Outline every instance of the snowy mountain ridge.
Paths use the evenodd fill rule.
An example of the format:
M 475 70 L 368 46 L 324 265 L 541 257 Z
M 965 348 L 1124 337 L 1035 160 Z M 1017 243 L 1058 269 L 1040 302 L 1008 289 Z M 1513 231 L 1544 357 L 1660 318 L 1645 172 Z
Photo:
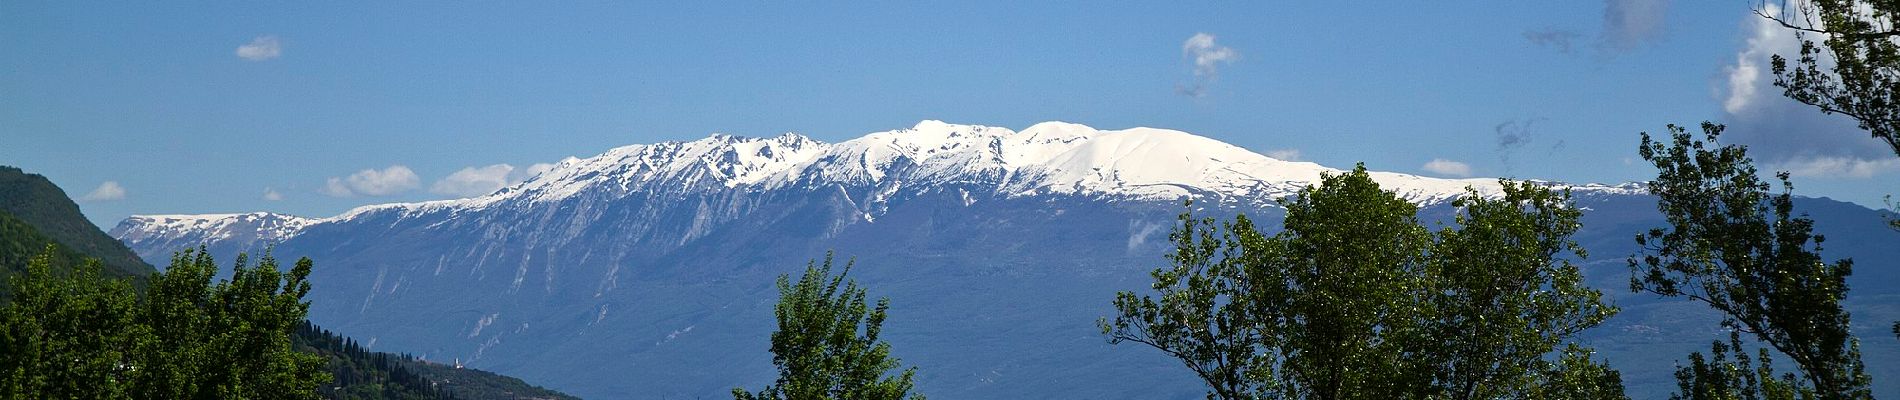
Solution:
M 909 129 L 873 133 L 837 144 L 823 143 L 792 133 L 770 138 L 747 138 L 717 134 L 697 141 L 625 146 L 592 158 L 567 160 L 540 176 L 508 190 L 469 200 L 464 204 L 484 204 L 522 196 L 538 201 L 558 200 L 597 186 L 627 191 L 714 188 L 768 190 L 831 184 L 916 185 L 967 183 L 993 187 L 997 194 L 1012 197 L 1046 194 L 1122 196 L 1145 199 L 1172 199 L 1195 194 L 1279 197 L 1319 180 L 1321 174 L 1341 172 L 1312 163 L 1277 160 L 1219 141 L 1174 130 L 1143 128 L 1105 131 L 1065 122 L 1043 122 L 1020 131 L 997 127 L 951 124 L 928 119 Z M 1487 194 L 1496 190 L 1494 179 L 1435 179 L 1395 173 L 1376 173 L 1377 179 L 1408 198 L 1426 202 L 1462 195 L 1468 186 Z
M 276 243 L 295 235 L 305 228 L 323 220 L 266 212 L 253 212 L 238 214 L 158 215 L 134 215 L 121 222 L 109 235 L 122 241 L 160 243 L 174 249 L 185 249 L 208 243 L 236 243 L 246 247 L 256 244 Z
M 1190 398 L 1204 393 L 1199 381 L 1162 353 L 1109 345 L 1095 323 L 1119 292 L 1147 287 L 1151 270 L 1166 263 L 1183 196 L 1194 196 L 1197 210 L 1215 218 L 1244 212 L 1262 226 L 1277 226 L 1287 215 L 1273 201 L 1340 170 L 1306 162 L 1279 160 L 1207 138 L 1164 129 L 1099 130 L 1075 124 L 1045 123 L 1018 130 L 930 122 L 829 144 L 794 134 L 757 138 L 716 135 L 698 140 L 619 147 L 588 158 L 571 158 L 519 184 L 474 198 L 364 206 L 329 218 L 301 218 L 268 213 L 144 216 L 129 219 L 111 233 L 147 260 L 162 260 L 182 249 L 203 246 L 216 257 L 270 250 L 280 258 L 312 258 L 309 319 L 383 348 L 464 362 L 591 398 L 718 397 L 740 382 L 768 382 L 776 376 L 768 349 L 778 292 L 774 283 L 827 253 L 857 261 L 851 276 L 894 300 L 887 333 L 908 364 L 919 366 L 919 390 L 944 398 Z M 1625 311 L 1583 338 L 1628 374 L 1632 394 L 1658 394 L 1674 388 L 1669 360 L 1720 339 L 1716 319 L 1702 305 L 1607 289 L 1603 294 Z M 1612 288 L 1628 284 L 1624 256 L 1639 251 L 1629 236 L 1667 223 L 1641 186 L 1546 184 L 1572 189 L 1583 219 L 1574 240 L 1599 257 L 1572 260 L 1592 287 Z M 1881 211 L 1826 199 L 1796 198 L 1830 237 L 1830 255 L 1865 260 L 1900 260 L 1900 251 Z M 1491 179 L 1443 179 L 1375 171 L 1381 185 L 1421 205 L 1421 220 L 1441 223 L 1457 212 L 1449 200 L 1470 193 L 1497 194 Z M 1890 262 L 1858 271 L 1855 286 L 1876 296 L 1896 296 L 1900 275 Z M 1900 360 L 1900 343 L 1867 348 L 1872 360 Z M 1875 321 L 1900 318 L 1877 305 L 1853 310 Z M 1858 334 L 1886 335 L 1882 327 Z
M 328 218 L 307 218 L 271 213 L 133 216 L 120 225 L 114 235 L 169 235 L 190 232 L 230 235 L 254 225 L 258 240 L 282 240 L 309 226 L 379 212 L 417 213 L 471 211 L 506 203 L 527 206 L 587 195 L 613 199 L 641 192 L 649 195 L 732 190 L 754 192 L 793 189 L 816 189 L 835 185 L 878 188 L 864 203 L 873 204 L 900 190 L 930 190 L 955 185 L 960 190 L 983 189 L 990 193 L 965 193 L 974 200 L 985 196 L 1014 197 L 1055 195 L 1172 202 L 1186 196 L 1267 205 L 1340 170 L 1308 162 L 1279 160 L 1220 141 L 1175 130 L 1148 128 L 1104 130 L 1067 122 L 1043 122 L 1018 131 L 1005 128 L 925 120 L 908 129 L 878 132 L 838 143 L 823 143 L 795 133 L 757 139 L 717 133 L 701 140 L 623 146 L 589 158 L 567 158 L 548 171 L 488 195 L 462 199 L 368 205 Z M 1370 173 L 1383 187 L 1417 203 L 1432 204 L 1463 196 L 1469 187 L 1486 196 L 1499 193 L 1498 181 L 1488 178 L 1446 179 L 1387 172 Z M 1559 185 L 1585 192 L 1641 193 L 1639 185 Z M 874 218 L 875 211 L 866 207 L 866 218 Z

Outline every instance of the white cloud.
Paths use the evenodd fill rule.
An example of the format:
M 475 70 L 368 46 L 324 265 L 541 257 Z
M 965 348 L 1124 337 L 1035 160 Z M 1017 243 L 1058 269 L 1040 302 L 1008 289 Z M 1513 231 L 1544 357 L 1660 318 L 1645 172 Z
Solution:
M 325 195 L 335 197 L 350 197 L 355 195 L 341 179 L 332 177 L 328 179 L 324 187 L 318 189 L 318 192 Z
M 105 181 L 93 190 L 80 198 L 81 200 L 88 201 L 108 201 L 121 200 L 126 197 L 126 191 L 117 181 Z
M 1756 159 L 1766 172 L 1785 170 L 1798 177 L 1862 179 L 1900 171 L 1888 146 L 1859 128 L 1851 118 L 1839 115 L 1826 115 L 1814 107 L 1786 98 L 1782 89 L 1774 85 L 1769 59 L 1776 54 L 1791 58 L 1798 55 L 1801 43 L 1791 30 L 1774 21 L 1750 13 L 1743 16 L 1744 33 L 1747 37 L 1744 47 L 1737 52 L 1733 63 L 1726 67 L 1722 90 L 1717 93 L 1724 115 L 1720 122 L 1727 126 L 1722 142 L 1747 145 L 1751 157 Z M 1771 3 L 1758 6 L 1762 11 L 1775 15 L 1785 7 Z M 1819 60 L 1824 69 L 1831 69 L 1832 61 L 1823 53 Z M 1791 11 L 1805 8 L 1798 5 L 1784 8 Z
M 1867 160 L 1843 157 L 1818 157 L 1770 165 L 1774 170 L 1786 171 L 1795 177 L 1818 178 L 1822 179 L 1837 178 L 1845 178 L 1864 179 L 1883 174 L 1900 170 L 1900 159 Z
M 1183 55 L 1191 58 L 1195 67 L 1194 74 L 1199 75 L 1217 75 L 1217 68 L 1219 63 L 1231 63 L 1239 56 L 1235 51 L 1228 47 L 1215 44 L 1215 36 L 1205 33 L 1198 33 L 1183 42 Z
M 1723 102 L 1724 110 L 1731 114 L 1740 114 L 1746 112 L 1752 106 L 1759 106 L 1757 98 L 1763 95 L 1759 90 L 1761 85 L 1772 86 L 1772 78 L 1769 74 L 1768 65 L 1770 57 L 1778 53 L 1792 53 L 1798 51 L 1800 43 L 1791 32 L 1768 18 L 1762 18 L 1751 14 L 1747 18 L 1748 31 L 1750 35 L 1743 50 L 1737 54 L 1735 64 L 1726 67 L 1727 75 L 1728 93 Z M 1763 11 L 1773 11 L 1772 7 Z
M 494 164 L 489 166 L 479 167 L 466 167 L 434 183 L 430 189 L 431 193 L 463 197 L 472 197 L 492 193 L 510 184 L 509 176 L 516 168 L 508 164 Z
M 557 164 L 551 163 L 535 163 L 526 168 L 519 170 L 519 174 L 511 178 L 511 180 L 518 182 L 541 174 L 552 169 Z
M 1268 157 L 1284 161 L 1302 161 L 1302 153 L 1297 149 L 1277 149 L 1270 151 L 1266 154 Z
M 1424 164 L 1421 168 L 1426 171 L 1437 174 L 1458 177 L 1466 177 L 1471 176 L 1471 167 L 1465 163 L 1439 158 L 1441 159 L 1434 159 Z
M 373 169 L 365 169 L 344 178 L 329 178 L 323 188 L 318 191 L 324 194 L 335 197 L 366 196 L 385 196 L 400 193 L 417 188 L 420 183 L 419 177 L 406 166 L 394 165 L 381 170 Z
M 280 40 L 275 36 L 262 36 L 253 39 L 250 43 L 239 46 L 234 53 L 239 57 L 251 61 L 262 61 L 276 58 L 280 56 L 282 51 L 282 45 Z
M 502 163 L 478 167 L 466 167 L 432 184 L 430 189 L 431 193 L 461 197 L 471 197 L 489 194 L 506 187 L 515 185 L 549 170 L 558 165 L 553 163 L 536 163 L 524 168 L 515 167 L 509 164 Z
M 1233 49 L 1216 43 L 1213 35 L 1206 33 L 1197 33 L 1184 41 L 1182 48 L 1182 58 L 1192 64 L 1192 82 L 1177 86 L 1178 93 L 1192 97 L 1198 97 L 1204 94 L 1206 86 L 1218 78 L 1218 69 L 1221 64 L 1230 64 L 1239 58 L 1239 54 Z
M 279 201 L 284 200 L 285 197 L 279 192 L 271 188 L 267 187 L 262 196 L 262 199 L 268 201 Z

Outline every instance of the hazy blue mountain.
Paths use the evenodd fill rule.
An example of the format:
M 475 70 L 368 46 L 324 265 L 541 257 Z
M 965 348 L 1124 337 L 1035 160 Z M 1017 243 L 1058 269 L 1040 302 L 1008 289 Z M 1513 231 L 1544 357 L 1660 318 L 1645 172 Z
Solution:
M 315 219 L 264 213 L 130 217 L 111 232 L 147 258 L 201 243 L 235 252 L 275 243 L 278 257 L 314 257 L 312 320 L 365 343 L 504 373 L 587 398 L 723 397 L 733 386 L 758 387 L 774 378 L 767 350 L 776 275 L 801 271 L 805 262 L 830 250 L 859 261 L 852 275 L 893 304 L 884 332 L 905 364 L 918 366 L 918 390 L 935 398 L 1202 398 L 1200 383 L 1184 367 L 1150 348 L 1107 345 L 1094 322 L 1109 313 L 1114 291 L 1147 288 L 1149 270 L 1162 264 L 1169 230 L 1185 196 L 1212 215 L 1244 212 L 1276 227 L 1281 211 L 1271 202 L 1338 169 L 1267 157 L 1210 139 L 1162 129 L 1099 130 L 1074 124 L 1044 123 L 1020 131 L 926 121 L 911 129 L 875 133 L 834 145 L 790 134 L 771 138 L 710 137 L 699 141 L 626 146 L 587 159 L 571 159 L 519 185 L 471 199 L 365 206 L 334 217 Z M 1587 211 L 1581 240 L 1591 251 L 1585 274 L 1626 311 L 1586 337 L 1623 371 L 1635 394 L 1656 394 L 1670 389 L 1672 363 L 1719 335 L 1712 314 L 1692 304 L 1629 294 L 1624 257 L 1632 252 L 1636 232 L 1661 225 L 1653 198 L 1632 185 L 1558 185 L 1571 188 Z M 1900 378 L 1900 350 L 1882 323 L 1900 317 L 1899 234 L 1884 228 L 1881 212 L 1827 199 L 1802 199 L 1799 204 L 1829 236 L 1827 255 L 1858 259 L 1851 303 L 1873 375 Z M 1383 186 L 1427 207 L 1428 220 L 1449 220 L 1449 201 L 1473 188 L 1482 196 L 1498 192 L 1495 180 L 1447 180 L 1392 173 L 1373 174 Z M 1880 394 L 1900 393 L 1900 382 L 1877 378 Z

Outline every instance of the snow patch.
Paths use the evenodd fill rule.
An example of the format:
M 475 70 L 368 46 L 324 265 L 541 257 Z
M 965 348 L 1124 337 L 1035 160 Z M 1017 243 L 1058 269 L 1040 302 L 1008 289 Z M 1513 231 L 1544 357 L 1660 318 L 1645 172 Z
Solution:
M 478 337 L 480 335 L 484 328 L 493 324 L 499 316 L 499 313 L 491 313 L 477 320 L 475 325 L 467 337 L 472 338 Z

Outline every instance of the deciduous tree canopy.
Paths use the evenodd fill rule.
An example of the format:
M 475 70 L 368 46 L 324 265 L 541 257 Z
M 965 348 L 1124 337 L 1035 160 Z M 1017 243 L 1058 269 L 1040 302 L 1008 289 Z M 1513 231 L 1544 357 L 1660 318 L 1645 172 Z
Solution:
M 1170 235 L 1177 247 L 1168 257 L 1170 265 L 1153 271 L 1155 295 L 1121 292 L 1114 301 L 1119 315 L 1100 324 L 1112 343 L 1133 342 L 1156 348 L 1182 361 L 1209 385 L 1209 398 L 1234 399 L 1267 398 L 1351 399 L 1356 398 L 1506 398 L 1536 395 L 1545 397 L 1622 398 L 1621 380 L 1617 372 L 1591 359 L 1589 349 L 1567 341 L 1617 311 L 1600 300 L 1600 292 L 1583 286 L 1579 270 L 1568 261 L 1584 254 L 1572 239 L 1580 214 L 1566 193 L 1530 183 L 1504 181 L 1501 199 L 1471 195 L 1458 202 L 1457 226 L 1433 232 L 1417 220 L 1417 207 L 1378 186 L 1361 165 L 1352 172 L 1331 176 L 1281 204 L 1288 210 L 1283 231 L 1271 236 L 1261 233 L 1244 214 L 1227 223 L 1183 213 L 1180 227 Z
M 853 263 L 849 261 L 837 275 L 830 275 L 834 259 L 828 253 L 822 264 L 812 262 L 794 284 L 787 275 L 780 275 L 777 285 L 781 298 L 774 309 L 779 329 L 770 336 L 773 362 L 780 374 L 776 382 L 755 394 L 736 387 L 732 392 L 736 399 L 831 399 L 874 400 L 923 399 L 921 395 L 912 394 L 914 368 L 906 369 L 894 376 L 885 376 L 899 365 L 898 360 L 890 355 L 890 345 L 879 338 L 888 307 L 888 298 L 880 298 L 873 307 L 866 302 L 866 290 L 847 278 Z

